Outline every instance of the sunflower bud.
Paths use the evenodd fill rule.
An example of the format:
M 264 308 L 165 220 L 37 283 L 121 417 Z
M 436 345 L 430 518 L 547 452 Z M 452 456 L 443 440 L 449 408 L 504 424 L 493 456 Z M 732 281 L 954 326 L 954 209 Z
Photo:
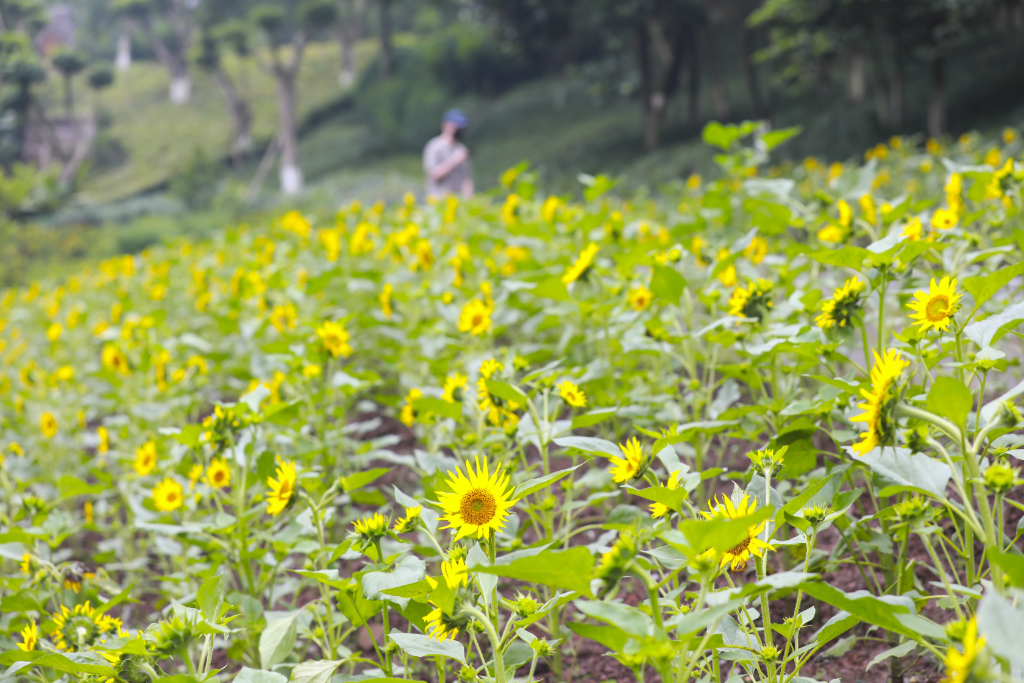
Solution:
M 988 467 L 984 474 L 984 479 L 986 487 L 995 494 L 1005 494 L 1015 486 L 1019 482 L 1017 475 L 1019 471 L 1004 464 L 995 464 Z
M 815 529 L 823 523 L 825 519 L 832 511 L 831 507 L 820 505 L 812 505 L 807 507 L 803 508 L 802 513 L 804 519 L 812 525 Z
M 513 604 L 513 609 L 517 615 L 521 618 L 529 617 L 533 614 L 540 608 L 540 604 L 536 600 L 529 596 L 523 595 L 517 593 L 516 599 Z
M 468 683 L 473 683 L 478 680 L 477 670 L 473 667 L 468 665 L 463 665 L 460 669 L 458 676 L 459 680 Z
M 777 452 L 773 449 L 766 449 L 749 452 L 747 456 L 759 472 L 766 473 L 770 476 L 782 469 L 783 457 L 787 449 L 784 447 Z
M 773 662 L 778 659 L 780 652 L 773 644 L 763 647 L 760 653 L 762 660 L 767 663 Z

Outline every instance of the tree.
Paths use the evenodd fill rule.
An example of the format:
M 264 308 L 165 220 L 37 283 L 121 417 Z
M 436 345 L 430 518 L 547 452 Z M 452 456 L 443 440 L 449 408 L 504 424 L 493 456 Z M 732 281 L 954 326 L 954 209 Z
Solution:
M 34 86 L 46 80 L 46 71 L 32 53 L 20 53 L 5 61 L 3 72 L 3 81 L 13 86 L 14 90 L 7 97 L 3 103 L 3 109 L 11 111 L 15 115 L 16 129 L 16 146 L 23 157 L 25 153 L 26 134 L 30 113 L 36 104 L 36 100 L 32 90 Z
M 239 59 L 249 55 L 249 26 L 241 20 L 234 20 L 212 27 L 206 27 L 200 40 L 196 63 L 211 74 L 218 86 L 232 121 L 233 132 L 230 150 L 235 165 L 240 166 L 244 160 L 244 156 L 252 147 L 251 127 L 252 115 L 250 104 L 242 95 L 223 66 L 221 50 L 230 49 Z
M 392 45 L 391 10 L 392 0 L 377 0 L 378 10 L 379 61 L 380 77 L 385 78 L 390 76 L 393 70 L 394 55 Z
M 191 95 L 191 79 L 188 68 L 188 55 L 192 44 L 194 29 L 193 14 L 197 0 L 115 0 L 115 8 L 140 28 L 146 36 L 159 61 L 168 71 L 171 77 L 169 92 L 171 102 L 177 104 L 187 103 Z M 168 31 L 166 35 L 158 29 L 157 23 Z
M 70 117 L 74 115 L 73 78 L 87 67 L 84 57 L 76 51 L 68 49 L 63 49 L 56 52 L 51 59 L 51 63 L 61 74 L 64 84 L 64 94 L 66 114 Z
M 98 102 L 99 93 L 113 85 L 115 78 L 113 69 L 106 65 L 100 65 L 92 68 L 87 76 L 87 83 L 89 87 L 95 94 Z
M 363 28 L 367 6 L 366 0 L 339 0 L 338 20 L 336 24 L 334 33 L 339 44 L 341 55 L 341 70 L 339 76 L 339 84 L 342 89 L 349 88 L 355 81 L 357 67 L 355 53 L 355 47 Z
M 262 5 L 252 10 L 251 19 L 262 31 L 268 44 L 269 62 L 264 60 L 256 53 L 258 63 L 275 77 L 278 111 L 278 124 L 276 144 L 280 152 L 280 186 L 285 194 L 296 194 L 303 188 L 303 178 L 298 158 L 296 82 L 306 46 L 312 32 L 318 28 L 328 28 L 337 20 L 337 5 L 326 0 L 311 0 L 300 5 L 293 18 L 283 8 L 273 5 Z M 290 59 L 284 54 L 282 48 L 286 43 L 290 48 Z

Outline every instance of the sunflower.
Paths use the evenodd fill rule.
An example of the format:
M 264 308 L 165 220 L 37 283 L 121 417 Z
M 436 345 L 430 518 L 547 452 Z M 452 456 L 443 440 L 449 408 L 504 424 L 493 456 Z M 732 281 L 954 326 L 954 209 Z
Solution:
M 402 408 L 400 414 L 400 421 L 408 427 L 412 426 L 416 418 L 416 411 L 414 405 L 415 401 L 423 396 L 422 391 L 417 388 L 411 388 L 406 397 L 406 403 Z
M 447 586 L 450 590 L 455 590 L 462 586 L 468 585 L 468 569 L 464 558 L 455 558 L 448 561 L 442 562 L 441 570 Z
M 330 321 L 325 321 L 316 331 L 325 349 L 331 353 L 332 357 L 349 357 L 353 352 L 352 348 L 349 343 L 350 338 L 349 334 L 341 323 Z
M 659 518 L 663 517 L 669 512 L 669 508 L 663 503 L 653 502 L 649 507 L 652 518 Z M 678 488 L 679 478 L 679 470 L 677 470 L 671 474 L 665 487 L 670 490 L 674 490 Z
M 477 455 L 475 470 L 469 461 L 465 462 L 466 476 L 457 467 L 454 477 L 448 478 L 446 482 L 452 493 L 438 491 L 439 502 L 445 514 L 443 518 L 450 525 L 446 528 L 457 530 L 455 540 L 472 535 L 482 539 L 503 529 L 506 518 L 514 502 L 510 500 L 513 490 L 509 488 L 509 477 L 500 466 L 490 475 L 486 458 L 482 465 Z
M 955 210 L 947 209 L 940 209 L 935 210 L 931 218 L 931 227 L 941 230 L 947 230 L 951 229 L 957 225 L 959 218 Z
M 154 503 L 158 510 L 166 512 L 170 512 L 175 510 L 180 507 L 183 501 L 183 487 L 175 480 L 169 477 L 159 483 L 153 490 L 153 495 Z
M 765 550 L 772 550 L 770 545 L 757 537 L 764 529 L 766 525 L 766 520 L 754 525 L 748 526 L 746 538 L 721 554 L 720 567 L 724 567 L 731 562 L 731 570 L 736 571 L 745 567 L 751 555 L 762 557 Z M 744 494 L 738 505 L 734 505 L 731 499 L 723 495 L 719 504 L 708 503 L 709 512 L 700 511 L 707 520 L 719 519 L 732 520 L 745 518 L 753 514 L 757 506 L 757 501 Z M 704 554 L 710 556 L 716 554 L 714 547 Z
M 277 479 L 268 478 L 267 485 L 271 488 L 266 492 L 267 504 L 267 513 L 273 516 L 280 514 L 288 507 L 294 497 L 297 474 L 294 462 L 286 462 L 279 460 L 276 470 Z
M 833 297 L 820 303 L 821 312 L 816 319 L 816 324 L 821 328 L 829 328 L 834 326 L 845 327 L 850 324 L 854 316 L 860 308 L 861 300 L 861 295 L 866 285 L 857 278 L 849 278 L 843 286 L 835 290 Z
M 206 481 L 211 487 L 221 489 L 230 486 L 231 472 L 226 460 L 223 458 L 216 458 L 212 460 L 206 472 Z
M 428 240 L 422 239 L 417 242 L 415 250 L 415 261 L 410 265 L 410 269 L 414 271 L 419 270 L 428 271 L 435 259 L 432 248 Z
M 115 344 L 106 344 L 103 349 L 101 357 L 102 365 L 113 372 L 126 376 L 130 374 L 130 370 L 126 356 Z
M 20 568 L 21 572 L 26 575 L 31 573 L 31 555 L 27 553 L 24 553 L 21 559 Z
M 418 529 L 421 517 L 422 510 L 422 506 L 415 506 L 405 508 L 405 517 L 396 521 L 394 527 L 395 534 L 401 534 L 410 533 Z
M 353 526 L 354 532 L 366 541 L 372 541 L 387 535 L 390 523 L 389 519 L 380 513 L 375 514 L 359 519 L 353 522 Z
M 26 652 L 34 650 L 38 642 L 38 626 L 36 622 L 32 621 L 22 629 L 20 633 L 22 638 L 22 642 L 17 644 L 18 649 Z
M 491 327 L 491 318 L 492 310 L 486 303 L 476 299 L 472 299 L 465 304 L 460 314 L 458 325 L 459 331 L 464 333 L 468 332 L 476 336 L 484 335 Z
M 563 381 L 559 386 L 559 393 L 561 398 L 569 405 L 573 407 L 586 407 L 587 403 L 587 398 L 584 392 L 574 384 L 568 381 Z
M 835 225 L 830 225 L 818 230 L 817 237 L 818 239 L 825 242 L 836 243 L 843 241 L 847 235 L 846 230 Z
M 952 318 L 959 308 L 959 303 L 961 296 L 956 290 L 957 281 L 945 275 L 938 285 L 932 278 L 927 294 L 919 289 L 914 295 L 916 300 L 909 303 L 908 308 L 915 312 L 911 316 L 925 333 L 931 329 L 942 331 L 948 330 Z
M 133 467 L 139 476 L 146 476 L 154 469 L 157 458 L 156 444 L 152 441 L 148 441 L 141 447 L 137 449 L 136 456 Z
M 100 635 L 110 632 L 118 632 L 121 624 L 119 620 L 99 613 L 87 601 L 83 604 L 76 605 L 72 611 L 62 604 L 60 613 L 52 613 L 51 617 L 55 627 L 50 636 L 55 648 L 62 651 L 79 651 L 87 648 L 93 644 Z
M 719 272 L 717 277 L 722 284 L 727 287 L 732 287 L 736 285 L 738 280 L 735 266 L 731 264 Z M 721 262 L 729 257 L 729 253 L 727 249 L 720 249 L 717 255 L 717 261 Z
M 40 428 L 43 435 L 49 439 L 54 437 L 57 433 L 59 428 L 56 418 L 49 412 L 44 412 L 40 418 Z
M 393 293 L 393 285 L 386 283 L 378 297 L 384 317 L 390 318 L 393 312 L 392 302 L 391 301 Z
M 628 303 L 633 310 L 638 312 L 642 311 L 648 307 L 652 300 L 652 294 L 650 290 L 642 286 L 630 290 L 628 294 Z
M 446 377 L 442 395 L 443 400 L 450 403 L 460 403 L 462 400 L 462 395 L 463 391 L 467 385 L 468 377 L 457 372 Z
M 977 625 L 976 620 L 973 616 L 967 624 L 961 641 L 963 648 L 962 652 L 953 647 L 948 648 L 945 658 L 947 672 L 941 683 L 964 683 L 968 678 L 981 650 L 985 647 L 985 639 L 977 637 Z
M 294 329 L 296 325 L 297 315 L 297 311 L 295 305 L 290 303 L 275 306 L 270 317 L 270 321 L 273 326 L 278 332 L 282 333 L 287 330 Z
M 763 238 L 755 235 L 743 252 L 744 257 L 748 258 L 753 264 L 761 264 L 768 251 L 768 243 Z
M 593 263 L 599 248 L 600 247 L 592 241 L 581 253 L 573 265 L 568 267 L 562 277 L 562 282 L 567 285 L 585 277 Z
M 97 446 L 97 450 L 100 454 L 104 454 L 108 452 L 110 448 L 109 434 L 107 429 L 101 425 L 97 430 L 97 434 L 99 438 L 99 442 Z
M 761 321 L 773 304 L 772 299 L 772 293 L 773 287 L 772 283 L 760 278 L 757 282 L 748 281 L 748 288 L 739 287 L 734 290 L 729 300 L 729 315 L 737 317 L 754 318 Z
M 892 349 L 880 356 L 874 352 L 874 364 L 870 374 L 872 388 L 870 392 L 862 388 L 861 393 L 867 402 L 858 404 L 858 408 L 865 410 L 862 414 L 852 417 L 851 422 L 866 422 L 868 431 L 861 433 L 861 441 L 853 446 L 853 450 L 860 455 L 867 453 L 883 441 L 891 441 L 892 433 L 892 426 L 887 415 L 892 399 L 894 398 L 893 385 L 910 362 L 903 360 L 898 350 Z
M 617 483 L 625 483 L 637 477 L 644 465 L 644 458 L 640 442 L 634 437 L 624 445 L 618 445 L 624 457 L 610 457 L 612 465 L 610 471 L 613 476 L 613 481 Z
M 901 237 L 905 237 L 909 241 L 921 241 L 924 231 L 920 218 L 916 217 L 913 217 L 905 224 L 901 233 Z M 929 235 L 928 240 L 933 239 Z
M 441 607 L 435 605 L 435 609 L 429 613 L 424 618 L 427 635 L 433 640 L 443 642 L 446 640 L 454 640 L 459 632 L 459 626 L 462 620 L 456 619 L 449 615 L 445 614 Z

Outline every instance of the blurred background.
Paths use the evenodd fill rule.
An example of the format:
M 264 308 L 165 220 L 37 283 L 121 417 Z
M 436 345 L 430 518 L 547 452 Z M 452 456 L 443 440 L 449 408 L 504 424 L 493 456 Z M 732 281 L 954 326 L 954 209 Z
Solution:
M 864 150 L 898 135 L 922 145 L 928 138 L 954 139 L 970 129 L 991 133 L 1024 122 L 1024 0 L 230 0 L 0 0 L 0 285 L 19 283 L 66 262 L 134 252 L 183 235 L 199 235 L 289 207 L 322 212 L 357 197 L 365 203 L 423 191 L 421 153 L 448 108 L 460 107 L 471 119 L 467 135 L 478 192 L 494 187 L 504 169 L 527 162 L 550 192 L 578 193 L 580 173 L 613 175 L 624 191 L 641 193 L 713 170 L 712 153 L 699 139 L 707 121 L 763 120 L 773 127 L 800 125 L 804 131 L 782 150 L 794 164 L 862 158 Z M 301 169 L 302 183 L 282 192 L 281 171 L 286 165 Z

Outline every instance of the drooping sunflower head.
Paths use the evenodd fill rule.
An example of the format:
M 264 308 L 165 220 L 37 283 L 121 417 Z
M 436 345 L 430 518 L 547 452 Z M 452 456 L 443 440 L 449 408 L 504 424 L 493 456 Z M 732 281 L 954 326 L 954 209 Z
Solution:
M 836 326 L 843 327 L 848 327 L 861 308 L 862 302 L 862 294 L 866 285 L 857 278 L 849 278 L 842 287 L 836 289 L 832 298 L 823 301 L 820 306 L 821 312 L 816 319 L 816 324 L 822 328 L 828 328 Z
M 466 474 L 457 468 L 453 477 L 451 473 L 446 481 L 451 492 L 438 491 L 439 502 L 445 514 L 443 518 L 456 533 L 455 540 L 474 535 L 479 539 L 503 530 L 506 518 L 514 503 L 511 499 L 513 489 L 509 487 L 510 476 L 499 465 L 491 475 L 486 458 L 482 464 L 478 455 L 474 467 L 468 460 L 465 465 Z
M 635 436 L 624 445 L 618 445 L 623 457 L 610 457 L 611 465 L 609 470 L 613 477 L 613 481 L 617 483 L 625 483 L 639 476 L 645 466 L 645 460 L 641 443 Z
M 295 463 L 278 460 L 278 466 L 276 470 L 276 478 L 268 478 L 267 483 L 269 488 L 266 492 L 267 512 L 272 516 L 277 516 L 292 504 L 295 495 L 297 475 Z
M 719 556 L 719 567 L 730 565 L 732 570 L 736 571 L 744 568 L 751 556 L 762 557 L 765 550 L 772 550 L 770 545 L 761 540 L 758 536 L 765 529 L 766 521 L 762 521 L 747 527 L 746 537 L 736 545 L 720 553 L 714 548 L 709 549 L 704 555 L 709 557 Z M 742 519 L 754 514 L 757 506 L 757 501 L 744 493 L 737 503 L 730 498 L 723 495 L 718 503 L 708 502 L 709 511 L 699 511 L 708 520 L 720 519 L 729 520 Z
M 754 318 L 760 323 L 773 306 L 772 297 L 773 283 L 760 278 L 757 282 L 749 281 L 747 288 L 737 287 L 729 298 L 729 315 L 744 318 Z
M 468 625 L 469 621 L 468 617 L 456 616 L 456 611 L 451 614 L 446 614 L 441 607 L 435 606 L 434 610 L 427 614 L 424 618 L 427 634 L 431 639 L 441 642 L 448 640 L 454 640 L 460 631 L 465 629 Z
M 853 446 L 853 450 L 859 455 L 863 455 L 879 445 L 892 443 L 895 437 L 895 421 L 892 413 L 898 398 L 897 381 L 909 363 L 902 358 L 899 350 L 891 349 L 880 356 L 874 352 L 875 362 L 870 374 L 872 385 L 871 390 L 862 389 L 861 393 L 866 401 L 857 405 L 864 412 L 851 418 L 851 422 L 864 422 L 868 430 L 861 433 L 861 441 Z
M 468 584 L 468 568 L 464 558 L 451 559 L 442 563 L 441 567 L 442 575 L 445 580 L 447 587 L 452 590 L 456 590 L 460 587 Z
M 940 331 L 948 330 L 953 317 L 959 308 L 961 296 L 956 290 L 957 280 L 946 276 L 938 284 L 932 279 L 927 293 L 919 289 L 914 295 L 915 299 L 907 305 L 913 312 L 910 316 L 924 332 L 934 329 Z
M 569 406 L 576 407 L 585 407 L 587 404 L 587 399 L 585 393 L 574 384 L 566 380 L 559 385 L 559 395 Z

